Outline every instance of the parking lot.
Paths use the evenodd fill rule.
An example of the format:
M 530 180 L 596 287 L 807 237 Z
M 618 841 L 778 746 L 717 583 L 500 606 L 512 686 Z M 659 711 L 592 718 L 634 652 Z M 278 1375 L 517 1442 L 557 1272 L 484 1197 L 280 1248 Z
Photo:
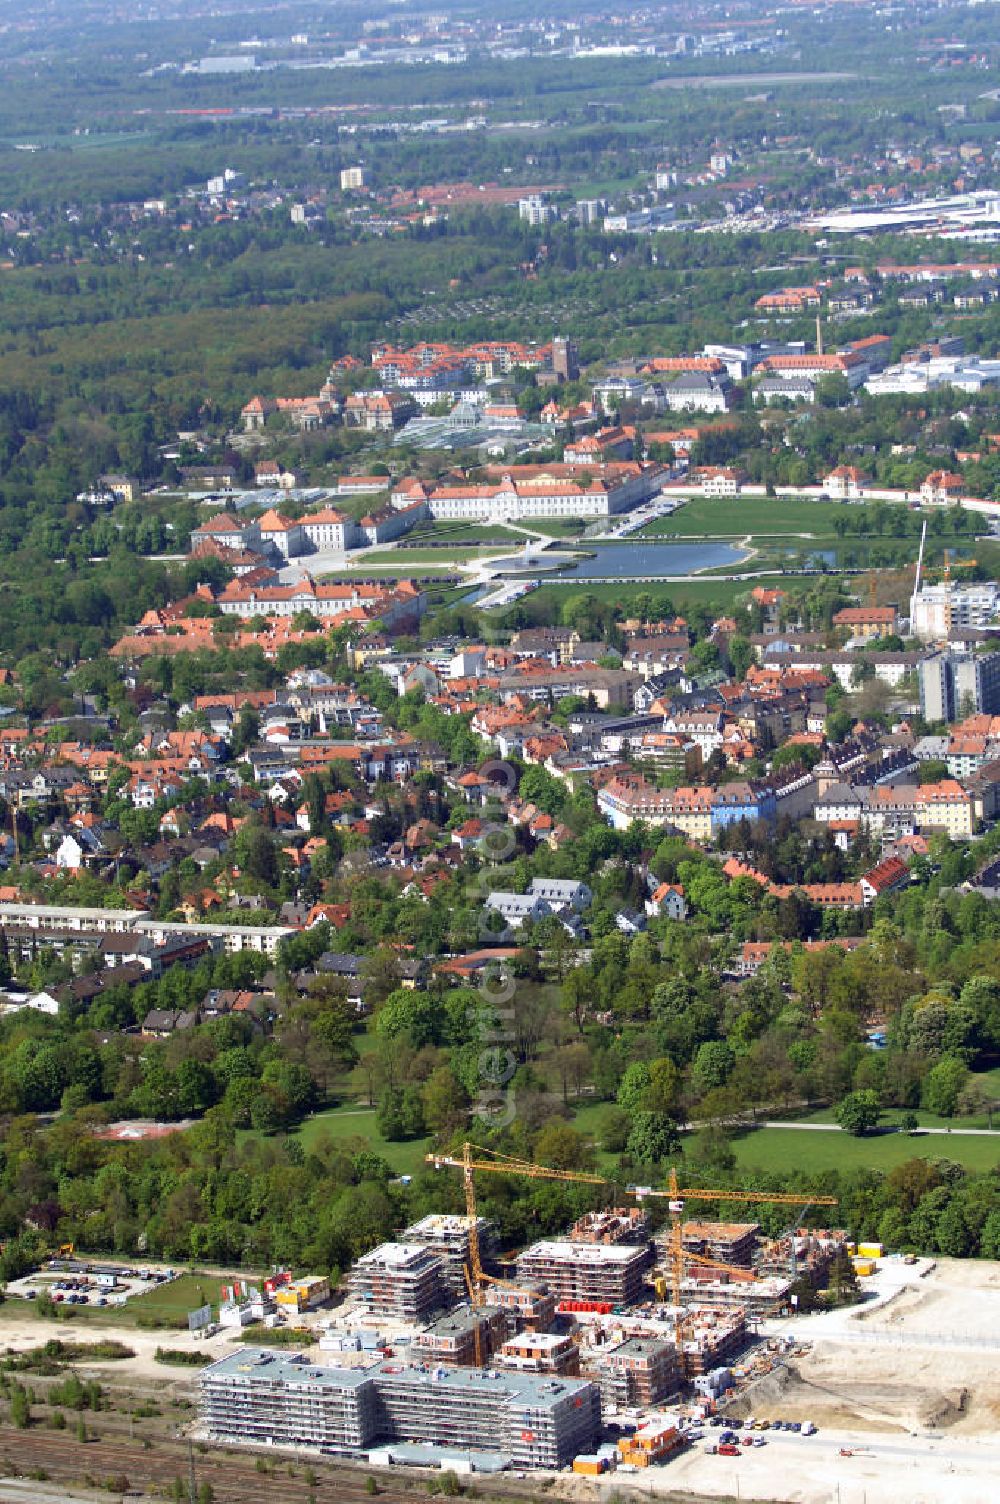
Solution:
M 5 1288 L 7 1297 L 35 1301 L 42 1292 L 47 1293 L 55 1303 L 73 1306 L 124 1307 L 131 1298 L 149 1293 L 178 1279 L 180 1271 L 149 1266 L 67 1258 L 52 1258 L 39 1269 L 19 1279 L 10 1281 Z

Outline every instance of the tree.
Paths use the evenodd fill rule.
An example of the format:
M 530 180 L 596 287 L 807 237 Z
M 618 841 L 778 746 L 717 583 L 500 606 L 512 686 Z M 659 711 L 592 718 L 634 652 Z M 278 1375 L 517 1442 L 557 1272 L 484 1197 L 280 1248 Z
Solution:
M 967 1257 L 974 1252 L 973 1242 L 963 1216 L 961 1207 L 957 1199 L 952 1199 L 939 1216 L 935 1232 L 935 1239 L 938 1249 L 947 1256 L 955 1258 Z
M 644 1165 L 659 1165 L 679 1148 L 680 1140 L 675 1121 L 664 1114 L 648 1111 L 639 1111 L 633 1117 L 632 1127 L 627 1140 L 627 1152 L 637 1162 Z
M 741 635 L 734 635 L 728 642 L 727 651 L 733 674 L 736 679 L 741 680 L 745 678 L 747 671 L 754 660 L 753 649 L 748 639 Z
M 544 812 L 554 817 L 561 813 L 567 801 L 567 794 L 565 784 L 541 766 L 529 766 L 520 776 L 518 790 L 519 797 L 528 802 L 533 803 Z
M 982 1229 L 980 1241 L 980 1248 L 981 1256 L 987 1259 L 994 1260 L 1000 1259 L 1000 1209 L 996 1209 L 989 1214 Z
M 951 1118 L 956 1114 L 960 1098 L 968 1078 L 968 1070 L 963 1062 L 952 1057 L 944 1057 L 929 1071 L 922 1094 L 922 1104 L 926 1110 L 942 1117 Z
M 881 1110 L 877 1095 L 873 1090 L 863 1090 L 847 1094 L 839 1104 L 836 1110 L 837 1122 L 843 1130 L 855 1136 L 862 1136 L 870 1132 L 879 1121 Z
M 428 1130 L 442 1138 L 452 1132 L 466 1120 L 469 1106 L 469 1097 L 448 1066 L 441 1066 L 433 1071 L 423 1087 L 422 1096 L 424 1117 Z
M 850 1257 L 845 1248 L 839 1247 L 831 1263 L 828 1278 L 828 1289 L 830 1302 L 835 1305 L 853 1304 L 859 1299 L 859 1291 L 858 1278 Z
M 378 1038 L 384 1040 L 407 1039 L 416 1050 L 428 1044 L 440 1044 L 444 1016 L 438 1000 L 431 993 L 396 988 L 378 1008 L 375 1021 L 375 1031 Z
M 692 1076 L 699 1091 L 703 1093 L 722 1086 L 728 1079 L 735 1065 L 736 1057 L 730 1045 L 721 1039 L 703 1042 L 699 1048 L 692 1067 Z
M 593 1158 L 588 1140 L 570 1125 L 557 1118 L 552 1118 L 544 1125 L 535 1142 L 534 1154 L 537 1161 L 554 1169 L 567 1170 L 589 1170 L 592 1166 Z
M 622 1078 L 618 1092 L 618 1104 L 631 1113 L 645 1112 L 663 1116 L 675 1116 L 678 1108 L 681 1082 L 680 1072 L 669 1057 L 661 1057 L 649 1062 L 641 1061 L 629 1066 Z
M 243 827 L 234 842 L 240 867 L 249 876 L 269 887 L 275 886 L 279 876 L 277 856 L 273 839 L 262 825 L 252 824 Z

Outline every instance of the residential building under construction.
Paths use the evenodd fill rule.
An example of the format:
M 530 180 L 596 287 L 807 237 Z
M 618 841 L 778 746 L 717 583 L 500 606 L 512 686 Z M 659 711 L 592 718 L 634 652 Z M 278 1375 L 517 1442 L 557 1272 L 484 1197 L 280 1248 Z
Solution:
M 597 1445 L 601 1429 L 600 1391 L 594 1382 L 573 1378 L 550 1378 L 520 1373 L 385 1361 L 369 1368 L 318 1367 L 298 1356 L 286 1357 L 267 1350 L 247 1348 L 230 1353 L 200 1374 L 202 1420 L 208 1435 L 227 1444 L 252 1443 L 364 1453 L 384 1441 L 418 1442 L 445 1455 L 458 1451 L 472 1462 L 477 1452 L 522 1468 L 560 1468 Z
M 647 1215 L 642 1207 L 615 1207 L 585 1213 L 572 1227 L 569 1236 L 572 1242 L 607 1244 L 621 1243 L 646 1244 L 649 1240 Z
M 470 1239 L 470 1221 L 465 1215 L 431 1214 L 406 1228 L 400 1236 L 403 1243 L 427 1247 L 441 1262 L 443 1279 L 457 1300 L 465 1297 L 466 1290 L 466 1270 L 471 1268 Z M 477 1218 L 477 1230 L 480 1249 L 483 1256 L 488 1252 L 491 1240 L 489 1225 L 485 1218 Z
M 763 1273 L 786 1277 L 791 1280 L 806 1278 L 815 1289 L 827 1284 L 831 1264 L 837 1255 L 847 1247 L 848 1235 L 845 1230 L 807 1229 L 801 1228 L 765 1243 L 760 1251 L 759 1266 Z
M 424 1245 L 392 1242 L 380 1245 L 358 1259 L 348 1277 L 348 1287 L 351 1294 L 372 1318 L 395 1319 L 414 1324 L 423 1324 L 438 1310 L 452 1303 L 440 1258 Z
M 520 1283 L 497 1282 L 490 1285 L 490 1303 L 505 1311 L 513 1330 L 548 1331 L 554 1323 L 556 1314 L 556 1299 L 547 1286 L 541 1283 Z
M 651 1251 L 648 1246 L 617 1243 L 588 1244 L 563 1240 L 543 1240 L 532 1245 L 517 1258 L 518 1278 L 545 1282 L 558 1302 L 580 1302 L 606 1305 L 611 1309 L 631 1304 L 642 1298 L 643 1279 L 651 1260 Z
M 465 1305 L 456 1310 L 440 1315 L 414 1337 L 411 1350 L 418 1361 L 469 1367 L 488 1363 L 508 1336 L 509 1320 L 507 1313 L 495 1306 L 478 1307 Z
M 755 1276 L 748 1271 L 745 1280 L 724 1270 L 694 1265 L 688 1269 L 681 1287 L 683 1303 L 720 1310 L 741 1308 L 750 1319 L 760 1319 L 775 1315 L 788 1307 L 791 1293 L 791 1280 L 778 1276 Z
M 760 1228 L 758 1223 L 728 1223 L 713 1221 L 692 1221 L 683 1223 L 681 1232 L 682 1242 L 685 1251 L 703 1255 L 721 1263 L 751 1268 Z
M 682 1371 L 676 1347 L 672 1343 L 658 1338 L 634 1337 L 601 1352 L 592 1365 L 599 1381 L 603 1406 L 610 1409 L 648 1408 L 662 1403 L 678 1392 L 682 1384 Z
M 578 1347 L 568 1335 L 549 1333 L 523 1333 L 502 1344 L 496 1359 L 497 1365 L 502 1368 L 531 1373 L 559 1375 L 577 1375 L 580 1371 L 580 1359 Z
M 747 1343 L 746 1318 L 743 1309 L 715 1311 L 702 1308 L 685 1311 L 682 1320 L 682 1335 L 680 1355 L 684 1377 L 689 1380 L 728 1364 L 743 1350 Z

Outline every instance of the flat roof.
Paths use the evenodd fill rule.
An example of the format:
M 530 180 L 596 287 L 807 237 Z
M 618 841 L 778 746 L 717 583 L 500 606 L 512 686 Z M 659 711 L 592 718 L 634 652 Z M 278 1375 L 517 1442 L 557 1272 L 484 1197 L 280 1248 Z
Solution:
M 500 1308 L 493 1306 L 485 1306 L 473 1308 L 463 1306 L 449 1313 L 440 1316 L 428 1324 L 420 1335 L 425 1337 L 434 1336 L 442 1336 L 474 1331 L 477 1326 L 501 1314 Z
M 269 1349 L 244 1347 L 226 1355 L 201 1372 L 202 1381 L 208 1378 L 257 1379 L 290 1384 L 304 1384 L 314 1387 L 338 1390 L 359 1388 L 371 1378 L 374 1365 L 367 1368 L 317 1365 L 311 1363 L 301 1354 L 289 1354 Z
M 439 1262 L 439 1254 L 420 1243 L 388 1242 L 378 1246 L 362 1256 L 355 1262 L 355 1268 L 387 1265 L 402 1268 L 416 1266 L 422 1263 Z
M 416 1364 L 389 1359 L 367 1368 L 353 1368 L 313 1364 L 301 1354 L 284 1354 L 268 1349 L 246 1347 L 228 1354 L 202 1371 L 201 1382 L 218 1379 L 276 1382 L 334 1390 L 357 1389 L 376 1378 L 392 1379 L 418 1390 L 424 1388 L 460 1393 L 490 1390 L 536 1410 L 550 1409 L 563 1400 L 596 1388 L 594 1381 L 564 1377 L 553 1378 L 504 1370 L 461 1368 L 447 1368 L 437 1364 Z
M 454 1444 L 407 1443 L 394 1441 L 369 1447 L 366 1452 L 373 1462 L 377 1457 L 388 1454 L 393 1461 L 414 1466 L 445 1465 L 449 1463 L 471 1463 L 474 1471 L 488 1473 L 500 1472 L 511 1466 L 512 1456 L 506 1453 L 481 1451 L 474 1448 L 458 1447 Z
M 597 1387 L 591 1380 L 560 1377 L 553 1378 L 507 1370 L 464 1368 L 448 1368 L 432 1364 L 411 1364 L 390 1359 L 382 1362 L 371 1372 L 380 1377 L 393 1378 L 418 1388 L 423 1387 L 463 1392 L 487 1389 L 509 1394 L 510 1398 L 538 1409 L 550 1408 L 561 1400 Z
M 569 1335 L 558 1333 L 540 1333 L 524 1332 L 506 1341 L 502 1346 L 502 1350 L 524 1346 L 532 1347 L 539 1350 L 560 1348 L 571 1342 Z
M 250 925 L 238 919 L 231 923 L 186 924 L 159 920 L 143 910 L 108 909 L 83 906 L 63 906 L 10 902 L 2 902 L 0 906 L 0 919 L 26 918 L 37 922 L 52 921 L 74 921 L 100 923 L 109 933 L 115 925 L 121 925 L 139 932 L 149 931 L 193 937 L 212 935 L 223 936 L 228 933 L 290 935 L 296 932 L 286 925 Z
M 549 1258 L 553 1260 L 593 1265 L 612 1264 L 627 1264 L 645 1255 L 646 1250 L 643 1245 L 607 1244 L 592 1244 L 566 1240 L 542 1240 L 530 1246 L 520 1257 L 525 1258 Z
M 658 1351 L 672 1352 L 676 1350 L 673 1343 L 665 1337 L 629 1337 L 613 1349 L 606 1350 L 606 1357 L 646 1357 Z
M 713 1221 L 693 1221 L 684 1223 L 682 1227 L 682 1236 L 702 1239 L 737 1240 L 749 1235 L 757 1235 L 760 1231 L 760 1223 L 728 1223 Z
M 428 1214 L 405 1229 L 403 1236 L 404 1241 L 420 1242 L 420 1235 L 456 1233 L 467 1233 L 470 1227 L 470 1220 L 467 1216 L 459 1214 Z M 486 1218 L 477 1217 L 476 1222 L 479 1227 L 485 1226 Z

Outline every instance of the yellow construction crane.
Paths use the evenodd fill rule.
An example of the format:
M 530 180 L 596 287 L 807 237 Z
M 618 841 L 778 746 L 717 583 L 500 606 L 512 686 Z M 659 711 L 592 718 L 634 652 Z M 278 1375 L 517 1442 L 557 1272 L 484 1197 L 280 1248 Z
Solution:
M 474 1306 L 483 1304 L 483 1286 L 487 1283 L 505 1283 L 488 1277 L 482 1270 L 474 1176 L 476 1172 L 512 1174 L 541 1179 L 606 1186 L 615 1184 L 605 1177 L 590 1173 L 555 1169 L 465 1142 L 461 1158 L 446 1154 L 429 1154 L 424 1157 L 437 1168 L 446 1166 L 462 1169 L 469 1231 L 469 1290 Z M 680 1311 L 684 1263 L 688 1262 L 745 1275 L 748 1271 L 684 1250 L 681 1218 L 686 1200 L 803 1205 L 802 1195 L 679 1187 L 676 1169 L 671 1168 L 667 1186 L 661 1189 L 636 1185 L 625 1188 L 628 1194 L 641 1201 L 647 1197 L 667 1198 L 671 1218 L 668 1252 L 673 1305 Z M 838 1205 L 836 1197 L 812 1196 L 809 1205 Z
M 668 1261 L 670 1268 L 673 1305 L 680 1310 L 684 1262 L 688 1261 L 712 1265 L 715 1261 L 686 1253 L 683 1246 L 682 1217 L 687 1200 L 714 1202 L 740 1202 L 766 1204 L 803 1204 L 802 1194 L 795 1195 L 732 1190 L 715 1190 L 703 1188 L 680 1188 L 675 1168 L 670 1169 L 667 1187 L 662 1189 L 640 1186 L 628 1187 L 629 1193 L 641 1201 L 649 1196 L 667 1198 L 671 1222 L 668 1243 Z M 835 1206 L 839 1203 L 833 1197 L 812 1196 L 809 1204 Z
M 580 1172 L 557 1170 L 465 1142 L 461 1158 L 445 1154 L 427 1154 L 424 1159 L 438 1168 L 446 1166 L 462 1169 L 469 1233 L 470 1294 L 474 1305 L 483 1304 L 483 1283 L 491 1282 L 482 1269 L 475 1192 L 474 1172 L 503 1173 L 542 1179 L 602 1185 L 610 1184 L 604 1177 Z M 476 1159 L 474 1155 L 490 1157 Z

